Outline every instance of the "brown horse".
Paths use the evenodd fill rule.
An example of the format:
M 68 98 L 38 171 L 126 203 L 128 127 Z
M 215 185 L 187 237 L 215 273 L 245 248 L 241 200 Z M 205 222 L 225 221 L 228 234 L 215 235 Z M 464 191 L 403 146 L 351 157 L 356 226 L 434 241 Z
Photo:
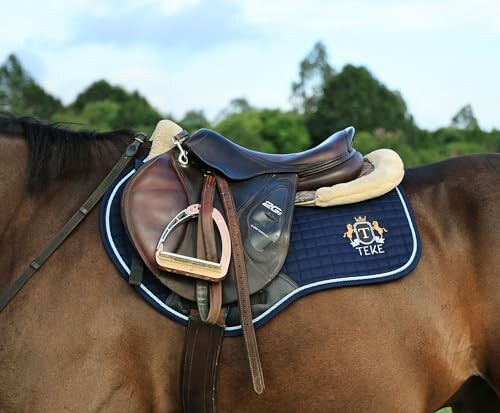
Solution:
M 267 386 L 261 397 L 252 392 L 242 337 L 224 339 L 217 379 L 217 405 L 219 411 L 328 412 L 431 412 L 444 405 L 471 376 L 480 376 L 500 395 L 500 216 L 500 155 L 491 154 L 458 158 L 408 171 L 403 184 L 412 204 L 422 240 L 423 253 L 419 266 L 408 276 L 396 282 L 371 286 L 324 291 L 303 297 L 256 332 Z M 0 412 L 125 411 L 181 412 L 179 383 L 185 328 L 156 313 L 119 276 L 100 243 L 97 211 L 93 211 L 0 315 Z M 132 135 L 125 132 L 105 134 L 76 133 L 42 125 L 34 121 L 0 118 L 0 249 L 0 290 L 4 289 L 50 241 L 56 231 L 65 223 L 115 163 Z M 463 395 L 473 397 L 476 392 L 465 386 Z M 492 405 L 499 401 L 490 395 Z

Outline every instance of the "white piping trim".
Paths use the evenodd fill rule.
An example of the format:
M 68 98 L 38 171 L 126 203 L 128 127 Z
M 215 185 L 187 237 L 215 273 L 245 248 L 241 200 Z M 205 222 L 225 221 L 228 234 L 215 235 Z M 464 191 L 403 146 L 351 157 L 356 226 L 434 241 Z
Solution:
M 108 204 L 106 206 L 105 219 L 105 223 L 106 233 L 108 240 L 115 255 L 123 269 L 130 275 L 130 269 L 123 260 L 116 247 L 111 235 L 110 222 L 110 213 L 112 202 L 118 190 L 124 182 L 126 182 L 130 176 L 134 174 L 136 170 L 134 168 L 126 175 L 120 180 L 113 190 L 109 198 Z
M 320 281 L 302 286 L 286 295 L 267 310 L 251 321 L 255 324 L 260 321 L 272 312 L 278 307 L 300 292 L 323 285 L 334 284 L 352 280 L 358 280 L 381 279 L 389 277 L 398 272 L 405 270 L 408 266 L 412 264 L 417 252 L 417 239 L 416 232 L 404 199 L 398 187 L 395 188 L 401 201 L 410 227 L 413 243 L 413 251 L 408 261 L 403 265 L 397 269 L 385 273 L 362 276 L 346 277 Z M 135 168 L 121 180 L 112 191 L 106 206 L 105 224 L 106 230 L 106 235 L 113 251 L 123 269 L 130 275 L 130 269 L 125 263 L 119 253 L 111 236 L 110 225 L 110 211 L 112 202 L 119 188 L 135 172 Z M 187 321 L 188 317 L 180 313 L 168 306 L 152 293 L 142 282 L 139 287 L 161 307 L 177 317 Z M 227 331 L 234 331 L 241 330 L 241 325 L 224 328 Z
M 114 198 L 118 190 L 128 179 L 132 175 L 137 171 L 133 169 L 126 175 L 120 180 L 113 190 L 109 198 L 105 213 L 105 220 L 106 236 L 110 245 L 115 256 L 126 273 L 130 276 L 130 268 L 126 264 L 119 253 L 113 240 L 111 235 L 110 224 L 110 217 L 111 205 Z M 160 306 L 167 311 L 178 317 L 187 321 L 188 317 L 176 311 L 168 306 L 149 290 L 145 285 L 141 283 L 138 287 L 142 290 Z

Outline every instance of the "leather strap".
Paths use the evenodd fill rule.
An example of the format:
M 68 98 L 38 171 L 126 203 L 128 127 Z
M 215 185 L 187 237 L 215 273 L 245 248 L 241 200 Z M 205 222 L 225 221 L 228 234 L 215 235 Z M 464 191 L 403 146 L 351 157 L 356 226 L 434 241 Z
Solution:
M 97 204 L 105 193 L 121 174 L 130 161 L 136 154 L 141 145 L 147 140 L 147 136 L 143 133 L 138 133 L 134 138 L 133 142 L 129 144 L 124 153 L 120 159 L 96 189 L 77 211 L 55 236 L 48 245 L 37 258 L 35 258 L 25 271 L 9 286 L 5 292 L 0 295 L 0 312 L 4 309 L 23 287 L 31 277 L 48 259 L 92 210 Z
M 129 285 L 138 286 L 142 283 L 144 275 L 144 263 L 139 255 L 135 249 L 132 254 L 131 264 L 130 269 L 130 273 L 128 281 Z
M 202 239 L 205 255 L 205 259 L 212 261 L 217 261 L 217 256 L 215 240 L 215 234 L 212 216 L 213 205 L 216 186 L 216 181 L 213 175 L 210 174 L 205 176 L 201 199 L 201 204 L 199 220 L 202 232 Z
M 217 257 L 215 231 L 212 217 L 214 197 L 216 188 L 216 181 L 213 175 L 209 174 L 205 176 L 202 192 L 200 212 L 198 220 L 197 243 L 197 257 L 203 259 L 215 262 Z M 201 320 L 210 324 L 217 324 L 222 306 L 222 286 L 220 282 L 215 283 L 198 280 L 196 282 L 197 302 L 199 313 Z
M 182 375 L 182 397 L 183 411 L 186 413 L 210 413 L 215 412 L 215 397 L 216 369 L 220 352 L 221 345 L 224 335 L 224 322 L 221 311 L 220 325 L 214 324 L 208 324 L 202 321 L 195 310 L 190 315 L 186 334 L 184 360 Z
M 262 394 L 265 388 L 262 368 L 258 351 L 258 347 L 254 327 L 252 321 L 252 316 L 244 252 L 237 212 L 227 181 L 221 175 L 216 175 L 217 184 L 226 214 L 229 228 L 232 245 L 233 262 L 235 270 L 238 298 L 238 303 L 244 339 L 248 357 L 250 370 L 254 389 L 257 394 Z

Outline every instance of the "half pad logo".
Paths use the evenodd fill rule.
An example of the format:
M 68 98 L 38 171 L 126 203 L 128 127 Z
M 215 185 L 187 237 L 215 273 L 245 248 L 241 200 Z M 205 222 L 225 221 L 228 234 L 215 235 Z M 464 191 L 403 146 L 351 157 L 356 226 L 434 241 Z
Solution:
M 347 230 L 343 235 L 344 238 L 348 238 L 351 246 L 358 251 L 361 256 L 380 254 L 384 254 L 383 245 L 385 241 L 384 233 L 389 233 L 386 228 L 382 227 L 378 220 L 371 221 L 367 221 L 366 216 L 354 217 L 354 223 L 348 223 L 346 226 Z

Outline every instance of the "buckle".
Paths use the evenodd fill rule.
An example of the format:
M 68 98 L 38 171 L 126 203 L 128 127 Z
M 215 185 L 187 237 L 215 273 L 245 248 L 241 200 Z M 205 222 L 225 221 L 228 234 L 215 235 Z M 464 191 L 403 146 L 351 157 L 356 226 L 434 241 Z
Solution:
M 213 208 L 212 217 L 220 233 L 222 249 L 221 258 L 219 262 L 210 261 L 193 257 L 182 255 L 164 250 L 164 243 L 168 236 L 175 227 L 198 216 L 201 208 L 201 204 L 192 204 L 175 216 L 165 228 L 158 242 L 155 255 L 157 264 L 161 269 L 175 273 L 213 282 L 219 282 L 223 280 L 227 274 L 231 256 L 231 246 L 229 229 L 221 213 L 215 208 Z
M 172 141 L 174 145 L 178 148 L 179 152 L 178 161 L 182 166 L 187 166 L 189 162 L 188 158 L 187 153 L 182 146 L 182 143 L 189 137 L 189 133 L 187 131 L 183 130 L 178 134 L 172 137 Z

